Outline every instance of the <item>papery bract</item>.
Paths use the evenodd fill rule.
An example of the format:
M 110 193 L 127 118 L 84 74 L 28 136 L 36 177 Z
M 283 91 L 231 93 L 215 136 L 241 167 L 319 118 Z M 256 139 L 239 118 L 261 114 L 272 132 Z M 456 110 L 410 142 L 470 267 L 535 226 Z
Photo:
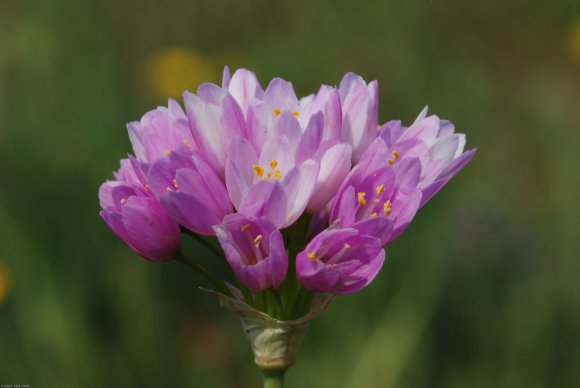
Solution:
M 288 259 L 282 235 L 271 222 L 265 219 L 245 216 L 241 214 L 232 214 L 224 218 L 223 223 L 214 227 L 218 239 L 226 255 L 227 260 L 240 282 L 253 291 L 258 292 L 268 289 L 274 289 L 278 288 L 286 276 L 288 268 Z

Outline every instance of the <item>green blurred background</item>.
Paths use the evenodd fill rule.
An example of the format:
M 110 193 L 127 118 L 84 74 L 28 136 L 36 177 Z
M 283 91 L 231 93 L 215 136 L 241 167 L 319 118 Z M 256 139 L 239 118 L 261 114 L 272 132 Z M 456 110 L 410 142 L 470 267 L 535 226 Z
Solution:
M 153 264 L 141 259 L 112 234 L 98 216 L 97 189 L 131 149 L 124 124 L 204 81 L 220 81 L 223 66 L 251 68 L 265 85 L 275 75 L 291 80 L 301 96 L 316 91 L 320 83 L 337 84 L 346 70 L 380 81 L 380 121 L 399 117 L 409 124 L 426 103 L 435 114 L 451 119 L 479 151 L 472 163 L 423 209 L 407 232 L 389 249 L 387 262 L 375 283 L 357 295 L 337 298 L 324 316 L 313 322 L 296 366 L 288 373 L 288 387 L 580 387 L 580 212 L 578 202 L 580 183 L 580 2 L 569 0 L 451 1 L 235 1 L 0 0 L 0 384 L 29 384 L 34 387 L 257 387 L 261 382 L 237 318 L 195 287 L 205 283 L 179 263 Z M 209 261 L 209 252 L 187 240 L 188 253 Z

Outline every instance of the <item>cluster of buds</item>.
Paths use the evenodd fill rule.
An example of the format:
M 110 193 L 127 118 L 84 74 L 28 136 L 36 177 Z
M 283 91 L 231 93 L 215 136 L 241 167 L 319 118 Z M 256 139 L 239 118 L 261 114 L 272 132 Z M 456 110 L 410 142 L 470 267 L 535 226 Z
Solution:
M 144 115 L 140 121 L 127 124 L 134 154 L 123 160 L 114 180 L 105 182 L 100 189 L 101 216 L 115 233 L 144 258 L 154 261 L 164 261 L 180 257 L 182 230 L 201 236 L 216 236 L 237 281 L 223 288 L 222 302 L 242 315 L 290 322 L 315 313 L 321 295 L 348 294 L 361 290 L 375 278 L 385 259 L 384 247 L 400 236 L 420 208 L 469 162 L 476 150 L 464 151 L 465 135 L 455 133 L 453 124 L 423 110 L 408 128 L 399 121 L 378 124 L 378 85 L 376 80 L 367 84 L 358 74 L 346 74 L 338 87 L 322 86 L 316 93 L 298 100 L 291 83 L 279 78 L 273 79 L 264 91 L 253 72 L 240 68 L 232 76 L 226 67 L 221 87 L 210 83 L 202 84 L 195 94 L 184 92 L 182 106 L 174 100 Z

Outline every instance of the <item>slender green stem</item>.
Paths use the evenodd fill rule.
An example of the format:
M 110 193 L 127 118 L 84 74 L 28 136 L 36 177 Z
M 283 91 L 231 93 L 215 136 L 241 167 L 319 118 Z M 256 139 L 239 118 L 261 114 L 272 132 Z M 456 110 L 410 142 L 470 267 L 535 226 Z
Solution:
M 283 388 L 284 384 L 284 377 L 287 369 L 279 369 L 277 370 L 262 370 L 264 383 L 264 388 Z
M 217 248 L 209 241 L 204 237 L 196 234 L 188 230 L 183 228 L 182 230 L 187 234 L 193 238 L 211 252 L 225 267 L 229 275 L 228 281 L 232 282 L 237 288 L 242 288 L 230 265 L 227 261 L 224 253 Z
M 188 232 L 188 234 L 194 238 L 194 239 L 205 247 L 210 251 L 218 258 L 222 261 L 226 261 L 222 253 L 213 245 L 203 237 L 198 235 L 197 234 Z
M 202 266 L 190 258 L 186 256 L 181 252 L 174 258 L 187 266 L 196 272 L 213 285 L 216 289 L 225 294 L 231 296 L 231 293 L 224 284 L 216 279 Z
M 300 287 L 292 315 L 294 317 L 300 317 L 306 314 L 310 309 L 310 307 L 315 296 L 315 293 L 308 290 L 302 287 Z
M 288 319 L 294 318 L 293 314 L 300 286 L 296 276 L 296 255 L 306 246 L 308 228 L 311 217 L 305 213 L 300 218 L 292 228 L 288 236 L 288 257 L 289 263 L 287 276 L 285 282 L 281 288 L 282 295 L 285 297 L 285 318 Z
M 271 292 L 273 295 L 275 299 L 276 305 L 277 306 L 279 311 L 282 311 L 283 309 L 282 304 L 282 300 L 277 290 L 271 290 Z

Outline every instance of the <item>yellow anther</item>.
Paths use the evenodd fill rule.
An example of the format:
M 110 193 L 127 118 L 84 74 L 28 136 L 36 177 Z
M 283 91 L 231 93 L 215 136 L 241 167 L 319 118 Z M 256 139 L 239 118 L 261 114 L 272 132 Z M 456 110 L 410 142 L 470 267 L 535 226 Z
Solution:
M 373 217 L 375 217 L 379 214 L 376 212 L 374 212 L 370 214 L 371 219 Z
M 150 189 L 150 185 L 148 184 L 146 184 L 142 187 L 144 187 L 145 191 L 149 191 Z
M 190 149 L 191 145 L 187 139 L 185 139 L 184 138 L 183 143 L 188 149 L 189 147 Z
M 267 172 L 266 175 L 266 179 L 268 179 L 272 177 L 272 173 L 271 172 Z
M 384 202 L 383 208 L 383 212 L 384 216 L 388 216 L 391 214 L 392 210 L 392 205 L 390 200 L 388 200 Z
M 258 235 L 254 240 L 254 242 L 255 246 L 259 246 L 262 240 L 263 240 L 263 236 L 262 235 Z
M 295 215 L 291 214 L 287 217 L 287 221 L 291 221 L 294 217 L 294 216 Z
M 382 184 L 376 188 L 376 194 L 379 195 L 385 190 L 385 186 L 386 185 Z
M 309 252 L 311 253 L 307 253 L 308 258 L 312 260 L 313 262 L 317 262 L 318 260 L 318 258 L 317 258 L 315 253 L 313 252 Z
M 299 112 L 298 111 L 294 111 L 293 113 L 294 117 L 299 117 Z
M 376 204 L 377 204 L 381 201 L 377 198 L 376 198 L 372 201 Z
M 346 250 L 350 249 L 351 246 L 347 243 L 345 243 L 343 247 L 344 250 Z
M 253 171 L 261 178 L 263 177 L 264 169 L 264 168 L 258 165 L 254 165 L 253 167 Z
M 250 224 L 246 224 L 244 225 L 239 229 L 242 231 L 246 231 L 250 226 Z
M 169 150 L 165 150 L 164 153 L 166 156 L 170 156 L 171 155 L 171 151 Z
M 281 112 L 280 109 L 276 108 L 272 110 L 274 111 L 273 112 L 275 116 L 279 116 Z
M 176 179 L 172 179 L 174 180 L 172 181 L 175 188 L 178 188 L 177 180 Z
M 365 192 L 358 192 L 357 195 L 358 201 L 360 205 L 365 206 L 367 201 L 366 200 L 365 198 L 366 194 Z
M 398 152 L 396 151 L 392 151 L 392 154 L 393 158 L 388 160 L 388 164 L 391 166 L 393 166 L 394 165 L 396 160 L 398 160 L 400 156 Z
M 272 160 L 270 163 L 270 167 L 273 169 L 275 169 L 277 167 L 278 163 L 278 161 L 276 160 Z
M 280 170 L 276 170 L 274 173 L 274 179 L 279 180 L 282 178 L 282 174 L 281 174 Z
M 173 190 L 171 187 L 167 187 L 166 190 L 168 192 L 173 191 Z

